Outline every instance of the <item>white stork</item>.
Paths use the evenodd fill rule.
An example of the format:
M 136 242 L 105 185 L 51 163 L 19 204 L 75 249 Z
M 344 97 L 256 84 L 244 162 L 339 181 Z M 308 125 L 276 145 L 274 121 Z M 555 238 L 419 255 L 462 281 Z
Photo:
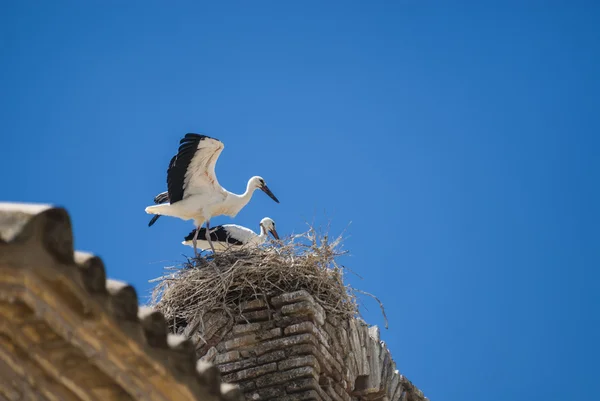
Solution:
M 258 246 L 266 241 L 269 233 L 276 239 L 279 240 L 278 234 L 275 228 L 275 222 L 271 219 L 265 216 L 260 222 L 260 235 L 248 228 L 233 224 L 220 225 L 210 229 L 210 237 L 216 251 L 222 251 L 230 247 L 237 248 L 244 246 Z M 192 230 L 181 243 L 189 246 L 193 246 L 193 239 L 196 230 Z M 198 239 L 198 247 L 205 250 L 209 248 L 210 244 L 206 241 Z M 206 233 L 206 228 L 200 228 L 199 238 L 207 238 Z
M 167 192 L 157 195 L 154 200 L 158 204 L 146 207 L 146 213 L 155 215 L 148 225 L 152 225 L 160 215 L 176 217 L 185 220 L 193 219 L 196 229 L 192 242 L 197 255 L 196 243 L 201 226 L 206 222 L 206 227 L 210 232 L 210 219 L 215 216 L 222 215 L 233 217 L 249 202 L 255 190 L 259 188 L 279 204 L 279 201 L 266 185 L 264 179 L 258 176 L 254 176 L 248 181 L 246 191 L 240 195 L 229 192 L 219 185 L 215 172 L 215 164 L 224 147 L 221 141 L 204 135 L 189 133 L 181 140 L 177 155 L 171 159 L 167 172 Z M 206 236 L 209 245 L 214 252 L 210 236 Z

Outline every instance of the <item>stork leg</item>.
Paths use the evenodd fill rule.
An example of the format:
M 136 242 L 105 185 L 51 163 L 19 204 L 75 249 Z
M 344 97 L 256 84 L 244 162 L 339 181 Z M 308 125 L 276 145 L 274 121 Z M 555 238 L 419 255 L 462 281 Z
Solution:
M 197 244 L 197 239 L 201 226 L 200 224 L 198 227 L 197 225 L 196 231 L 193 238 L 193 245 L 195 256 L 198 257 Z
M 216 253 L 215 250 L 214 246 L 210 237 L 210 223 L 208 219 L 206 222 L 206 238 L 210 246 L 213 253 L 214 254 Z

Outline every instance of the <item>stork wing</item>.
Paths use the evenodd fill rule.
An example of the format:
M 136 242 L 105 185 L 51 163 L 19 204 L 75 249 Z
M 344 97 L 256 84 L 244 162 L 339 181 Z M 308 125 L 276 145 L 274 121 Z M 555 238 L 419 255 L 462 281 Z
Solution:
M 222 191 L 215 174 L 215 164 L 220 154 L 224 147 L 223 143 L 216 139 L 203 135 L 188 133 L 180 142 L 178 153 L 171 161 L 167 173 L 167 185 L 170 203 L 172 204 L 190 196 L 194 194 L 199 194 L 208 191 Z
M 169 202 L 168 192 L 163 192 L 155 196 L 154 200 L 155 204 L 160 204 Z M 157 221 L 160 216 L 159 214 L 155 214 L 149 222 L 148 226 L 150 227 L 151 226 Z
M 227 225 L 220 225 L 214 227 L 210 229 L 210 236 L 211 240 L 216 242 L 220 242 L 232 245 L 243 245 L 242 241 L 236 238 L 226 229 Z M 206 228 L 202 227 L 199 232 L 197 238 L 199 240 L 206 240 Z M 194 228 L 184 239 L 184 241 L 192 241 L 196 231 Z
M 155 204 L 160 204 L 169 202 L 169 197 L 168 192 L 163 192 L 155 196 L 154 201 Z

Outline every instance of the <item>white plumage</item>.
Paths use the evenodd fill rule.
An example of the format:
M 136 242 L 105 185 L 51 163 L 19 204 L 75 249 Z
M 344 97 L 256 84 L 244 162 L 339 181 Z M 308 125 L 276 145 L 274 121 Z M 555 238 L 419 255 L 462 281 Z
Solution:
M 203 135 L 189 133 L 181 140 L 177 155 L 172 158 L 167 171 L 167 193 L 161 193 L 155 197 L 155 203 L 168 202 L 146 207 L 146 213 L 157 215 L 149 222 L 150 226 L 157 220 L 159 215 L 163 215 L 175 217 L 185 220 L 193 220 L 196 228 L 192 241 L 196 252 L 196 242 L 202 224 L 206 223 L 206 228 L 210 230 L 210 219 L 215 216 L 222 215 L 233 217 L 249 202 L 255 190 L 259 188 L 279 204 L 278 200 L 269 189 L 261 177 L 255 176 L 249 180 L 245 192 L 239 195 L 230 192 L 221 187 L 215 175 L 215 168 L 216 162 L 224 147 L 223 143 L 216 139 Z M 207 236 L 207 243 L 212 244 L 211 237 Z
M 275 239 L 280 239 L 275 228 L 275 222 L 271 219 L 265 216 L 260 222 L 260 235 L 248 228 L 233 224 L 220 225 L 210 228 L 210 235 L 215 251 L 222 251 L 231 247 L 236 248 L 248 246 L 257 246 L 262 244 L 267 240 L 269 232 Z M 201 228 L 197 242 L 197 247 L 205 250 L 210 248 L 209 242 L 201 238 L 206 238 L 206 228 Z M 181 243 L 189 246 L 193 246 L 193 239 L 196 230 L 192 230 Z

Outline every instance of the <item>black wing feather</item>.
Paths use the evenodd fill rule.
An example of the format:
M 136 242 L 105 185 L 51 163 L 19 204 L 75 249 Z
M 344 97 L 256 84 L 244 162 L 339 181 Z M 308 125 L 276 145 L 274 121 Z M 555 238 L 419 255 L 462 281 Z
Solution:
M 196 134 L 192 133 L 188 133 L 180 140 L 180 144 L 177 155 L 171 160 L 167 173 L 167 184 L 169 199 L 171 204 L 179 201 L 183 199 L 184 191 L 184 183 L 185 177 L 188 167 L 198 148 L 199 142 L 204 139 L 215 139 L 204 135 Z
M 164 192 L 155 196 L 154 201 L 155 204 L 169 203 L 169 197 L 168 192 Z
M 168 191 L 159 194 L 155 196 L 154 201 L 155 204 L 169 203 L 169 196 Z M 153 225 L 158 219 L 161 215 L 154 215 L 148 224 L 149 227 Z M 170 161 L 169 166 L 169 170 L 173 165 L 178 155 L 174 155 Z
M 160 204 L 169 202 L 169 199 L 168 192 L 164 192 L 155 196 L 154 200 L 155 204 Z M 154 215 L 148 224 L 149 227 L 153 225 L 158 219 L 161 215 Z
M 210 229 L 210 237 L 212 241 L 222 242 L 227 243 L 231 245 L 243 245 L 243 242 L 237 239 L 232 237 L 225 228 L 221 225 L 219 225 Z M 197 239 L 200 240 L 206 240 L 206 228 L 202 227 L 199 232 Z M 196 230 L 194 229 L 185 237 L 184 241 L 192 241 Z

